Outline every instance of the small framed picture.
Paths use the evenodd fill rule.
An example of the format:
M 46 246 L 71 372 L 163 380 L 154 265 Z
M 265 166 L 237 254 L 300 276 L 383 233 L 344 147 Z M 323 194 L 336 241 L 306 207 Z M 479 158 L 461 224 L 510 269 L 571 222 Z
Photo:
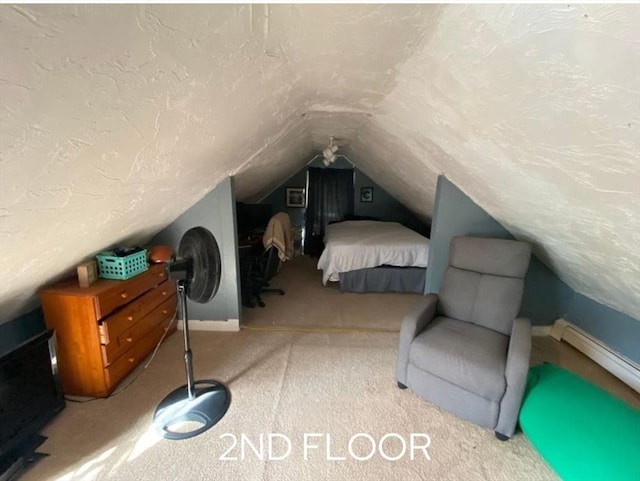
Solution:
M 372 202 L 373 200 L 373 187 L 363 187 L 361 188 L 360 197 L 360 202 Z
M 290 207 L 295 208 L 305 207 L 305 189 L 301 187 L 286 187 L 286 207 Z

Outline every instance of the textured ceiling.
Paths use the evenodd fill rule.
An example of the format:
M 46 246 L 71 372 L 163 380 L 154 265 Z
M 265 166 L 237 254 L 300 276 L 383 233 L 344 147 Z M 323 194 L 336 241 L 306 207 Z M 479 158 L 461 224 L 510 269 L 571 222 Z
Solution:
M 35 290 L 109 244 L 142 241 L 173 220 L 228 175 L 235 175 L 238 199 L 258 200 L 302 166 L 335 135 L 343 151 L 361 169 L 423 218 L 431 216 L 437 175 L 443 173 L 518 237 L 532 241 L 538 254 L 575 290 L 640 320 L 640 7 L 634 5 L 221 5 L 1 5 L 0 10 L 0 266 L 7 281 L 0 285 L 0 323 L 33 305 Z

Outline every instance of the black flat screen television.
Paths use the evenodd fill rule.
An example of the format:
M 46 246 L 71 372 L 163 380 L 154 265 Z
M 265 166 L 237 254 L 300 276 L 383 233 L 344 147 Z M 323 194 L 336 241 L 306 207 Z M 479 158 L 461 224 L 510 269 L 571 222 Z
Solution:
M 55 337 L 51 329 L 31 338 L 0 358 L 0 461 L 6 461 L 8 457 L 19 456 L 21 447 L 42 429 L 65 405 L 64 395 L 59 382 L 55 352 Z

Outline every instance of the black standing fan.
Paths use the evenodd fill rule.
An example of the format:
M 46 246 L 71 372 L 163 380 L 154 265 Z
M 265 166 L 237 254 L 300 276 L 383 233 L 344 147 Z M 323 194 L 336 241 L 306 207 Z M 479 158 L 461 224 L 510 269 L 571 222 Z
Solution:
M 194 381 L 192 359 L 192 353 L 190 349 L 187 307 L 187 296 L 192 300 L 199 303 L 206 303 L 214 297 L 220 284 L 221 270 L 220 252 L 216 241 L 211 232 L 202 227 L 196 227 L 188 230 L 181 239 L 178 251 L 178 258 L 169 262 L 166 267 L 169 277 L 176 280 L 183 322 L 184 344 L 184 357 L 186 370 L 187 384 L 176 389 L 163 399 L 154 412 L 153 421 L 159 433 L 166 439 L 178 440 L 196 436 L 212 427 L 225 415 L 230 403 L 230 395 L 226 386 L 216 380 L 206 380 Z

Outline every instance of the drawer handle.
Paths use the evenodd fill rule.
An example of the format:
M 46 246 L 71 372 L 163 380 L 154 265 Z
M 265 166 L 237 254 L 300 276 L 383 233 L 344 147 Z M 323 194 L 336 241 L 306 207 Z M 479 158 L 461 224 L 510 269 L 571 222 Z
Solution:
M 167 295 L 167 291 L 165 290 L 164 290 L 160 293 L 164 296 L 165 296 Z
M 165 273 L 163 272 L 161 272 L 157 275 L 161 278 L 163 278 L 165 275 Z
M 167 309 L 163 309 L 162 312 L 162 314 L 166 315 L 167 313 L 168 315 L 168 311 Z
M 126 340 L 129 344 L 130 343 L 133 341 L 133 337 L 129 336 L 131 337 L 127 337 Z
M 131 363 L 135 362 L 135 358 L 133 357 L 129 357 L 128 360 L 129 363 Z
M 120 293 L 120 297 L 124 299 L 126 299 L 128 297 L 128 293 L 125 291 L 124 291 Z
M 133 315 L 129 315 L 128 317 L 127 315 L 127 320 L 129 321 L 133 321 L 134 319 Z

